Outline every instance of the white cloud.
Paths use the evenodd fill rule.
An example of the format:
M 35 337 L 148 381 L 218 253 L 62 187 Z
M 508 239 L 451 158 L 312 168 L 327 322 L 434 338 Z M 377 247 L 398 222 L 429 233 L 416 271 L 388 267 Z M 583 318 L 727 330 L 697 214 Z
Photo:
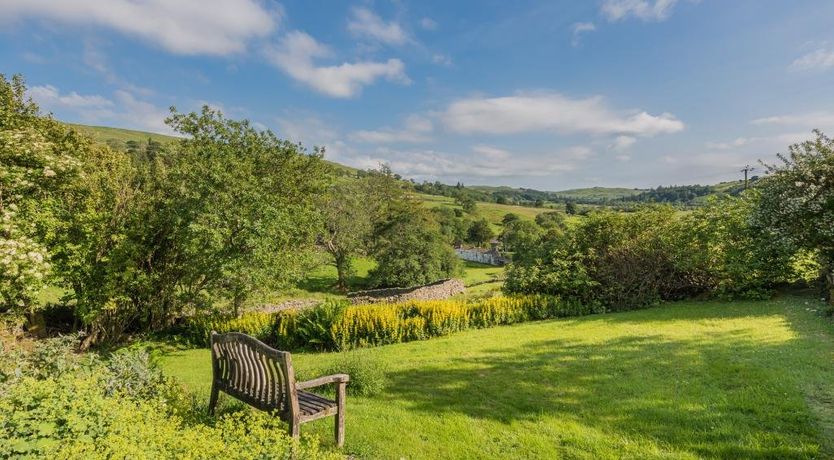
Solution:
M 80 121 L 85 123 L 104 124 L 113 126 L 143 130 L 166 134 L 173 134 L 171 128 L 164 124 L 164 119 L 169 115 L 168 111 L 149 102 L 138 99 L 133 93 L 125 90 L 118 90 L 113 93 L 113 100 L 100 95 L 81 95 L 73 91 L 62 94 L 59 89 L 51 85 L 32 86 L 28 91 L 28 95 L 44 109 L 59 113 L 55 114 L 70 121 Z
M 428 17 L 425 17 L 421 19 L 420 24 L 423 29 L 432 31 L 437 29 L 438 25 L 437 22 L 432 19 Z
M 834 112 L 824 111 L 817 111 L 801 114 L 797 114 L 773 116 L 756 119 L 750 122 L 755 125 L 788 125 L 805 127 L 810 131 L 811 129 L 826 128 L 830 126 L 834 126 Z
M 437 53 L 439 54 L 434 54 L 432 57 L 432 61 L 436 64 L 447 66 L 451 66 L 453 63 L 452 59 L 448 56 L 443 54 Z
M 797 71 L 826 70 L 834 67 L 834 51 L 821 48 L 807 54 L 795 60 L 788 66 L 788 70 L 793 71 Z
M 390 165 L 393 170 L 408 177 L 420 179 L 443 179 L 454 181 L 462 179 L 532 177 L 545 177 L 571 171 L 577 168 L 571 149 L 550 154 L 516 154 L 500 148 L 480 144 L 472 147 L 469 152 L 458 154 L 437 151 L 429 149 L 423 150 L 398 150 L 379 148 L 371 155 L 359 155 L 349 160 L 353 166 L 361 168 L 373 168 L 382 163 Z
M 405 84 L 411 83 L 405 72 L 404 63 L 398 59 L 390 59 L 385 62 L 366 61 L 329 66 L 316 66 L 314 60 L 331 57 L 333 53 L 328 47 L 318 42 L 312 36 L 300 31 L 293 31 L 284 36 L 278 46 L 267 48 L 264 53 L 270 62 L 294 79 L 307 85 L 320 93 L 333 97 L 348 98 L 357 95 L 364 86 L 371 84 L 380 78 Z
M 351 139 L 360 142 L 380 144 L 385 143 L 395 143 L 402 142 L 413 143 L 426 142 L 431 140 L 431 134 L 433 130 L 433 123 L 427 118 L 417 115 L 412 115 L 406 119 L 402 128 L 398 129 L 385 128 L 378 130 L 361 130 L 351 134 Z
M 110 100 L 99 95 L 81 95 L 74 91 L 62 95 L 56 87 L 51 85 L 29 87 L 28 95 L 38 104 L 47 109 L 64 108 L 78 110 L 104 110 L 108 109 L 114 105 Z
M 391 45 L 400 45 L 405 43 L 410 39 L 402 27 L 396 22 L 385 22 L 381 18 L 368 8 L 357 7 L 352 10 L 352 16 L 348 22 L 348 30 L 356 36 L 360 37 L 369 38 L 379 42 Z
M 601 6 L 601 12 L 609 21 L 614 22 L 633 17 L 646 21 L 662 21 L 668 18 L 678 0 L 605 0 Z
M 613 143 L 610 148 L 618 151 L 622 151 L 627 149 L 633 145 L 637 139 L 631 136 L 622 135 L 616 137 Z
M 491 160 L 504 160 L 509 159 L 511 155 L 509 151 L 487 145 L 476 145 L 471 148 L 474 153 Z
M 586 22 L 579 22 L 573 24 L 572 29 L 572 37 L 571 42 L 572 46 L 577 47 L 580 43 L 582 34 L 585 33 L 591 32 L 596 30 L 596 26 L 592 23 Z
M 522 94 L 513 96 L 490 98 L 474 97 L 453 102 L 440 116 L 450 131 L 460 133 L 509 134 L 553 131 L 563 133 L 583 133 L 600 135 L 654 136 L 658 134 L 679 132 L 684 129 L 684 124 L 671 114 L 651 115 L 645 112 L 630 111 L 622 112 L 613 110 L 606 105 L 602 97 L 597 96 L 584 99 L 573 99 L 554 93 Z
M 171 52 L 179 54 L 197 54 L 226 55 L 243 51 L 250 39 L 267 36 L 273 31 L 280 16 L 279 11 L 268 11 L 257 0 L 109 0 L 105 1 L 93 0 L 6 0 L 0 3 L 0 21 L 27 18 L 40 18 L 59 23 L 78 26 L 95 26 L 107 28 L 151 42 Z
M 707 142 L 706 147 L 710 149 L 723 150 L 727 150 L 736 148 L 741 147 L 747 145 L 756 140 L 756 138 L 739 137 L 729 142 Z

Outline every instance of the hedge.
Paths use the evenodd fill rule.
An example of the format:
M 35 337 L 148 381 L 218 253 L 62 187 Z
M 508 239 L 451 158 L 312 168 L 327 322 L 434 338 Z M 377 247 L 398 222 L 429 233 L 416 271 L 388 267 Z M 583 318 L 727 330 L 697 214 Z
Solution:
M 557 296 L 537 295 L 499 296 L 469 301 L 461 300 L 413 301 L 364 305 L 349 305 L 345 302 L 328 302 L 318 306 L 301 310 L 289 310 L 273 313 L 246 313 L 236 318 L 210 317 L 192 318 L 187 321 L 185 335 L 206 344 L 211 330 L 219 332 L 237 331 L 251 335 L 269 344 L 285 349 L 297 349 L 340 350 L 405 342 L 440 336 L 468 329 L 489 327 L 543 319 L 586 315 L 606 311 L 602 306 L 565 300 Z

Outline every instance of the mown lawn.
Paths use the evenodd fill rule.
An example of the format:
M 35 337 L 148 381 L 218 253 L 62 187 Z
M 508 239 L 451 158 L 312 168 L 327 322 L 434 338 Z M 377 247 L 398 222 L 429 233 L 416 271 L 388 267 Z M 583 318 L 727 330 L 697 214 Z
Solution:
M 383 393 L 373 398 L 348 397 L 346 451 L 362 458 L 681 458 L 834 458 L 834 326 L 815 311 L 822 304 L 802 296 L 764 302 L 681 302 L 642 311 L 530 323 L 461 333 L 439 339 L 354 351 L 382 362 L 387 369 L 388 383 Z M 210 359 L 207 349 L 168 352 L 161 360 L 165 369 L 206 400 L 210 381 Z M 332 363 L 338 354 L 298 353 L 293 360 L 305 377 L 312 377 Z M 331 419 L 306 425 L 302 431 L 317 434 L 330 443 Z

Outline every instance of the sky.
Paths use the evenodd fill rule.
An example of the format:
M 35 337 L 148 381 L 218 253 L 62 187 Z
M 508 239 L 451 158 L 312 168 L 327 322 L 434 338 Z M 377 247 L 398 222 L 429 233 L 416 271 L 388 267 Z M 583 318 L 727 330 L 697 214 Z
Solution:
M 770 163 L 792 143 L 811 138 L 813 128 L 834 134 L 834 1 L 727 0 L 425 1 L 408 0 L 342 1 L 196 0 L 0 0 L 0 74 L 24 74 L 33 100 L 63 121 L 171 133 L 164 121 L 170 107 L 189 112 L 207 104 L 236 119 L 244 118 L 308 148 L 322 146 L 329 160 L 365 169 L 386 163 L 405 177 L 450 183 L 516 186 L 548 190 L 598 186 L 641 187 L 740 180 L 740 169 L 748 164 L 762 170 L 758 160 Z

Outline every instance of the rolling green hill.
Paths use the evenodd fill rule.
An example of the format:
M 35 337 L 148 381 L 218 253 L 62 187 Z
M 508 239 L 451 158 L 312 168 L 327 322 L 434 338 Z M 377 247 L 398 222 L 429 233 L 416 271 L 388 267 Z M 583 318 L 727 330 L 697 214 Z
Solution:
M 173 136 L 134 130 L 110 127 L 98 126 L 93 126 L 71 123 L 65 123 L 74 129 L 91 137 L 94 141 L 108 145 L 114 148 L 123 150 L 127 148 L 128 141 L 143 142 L 150 140 L 164 144 L 168 144 L 177 141 L 177 137 Z M 356 168 L 325 160 L 339 175 L 353 175 L 357 172 Z

